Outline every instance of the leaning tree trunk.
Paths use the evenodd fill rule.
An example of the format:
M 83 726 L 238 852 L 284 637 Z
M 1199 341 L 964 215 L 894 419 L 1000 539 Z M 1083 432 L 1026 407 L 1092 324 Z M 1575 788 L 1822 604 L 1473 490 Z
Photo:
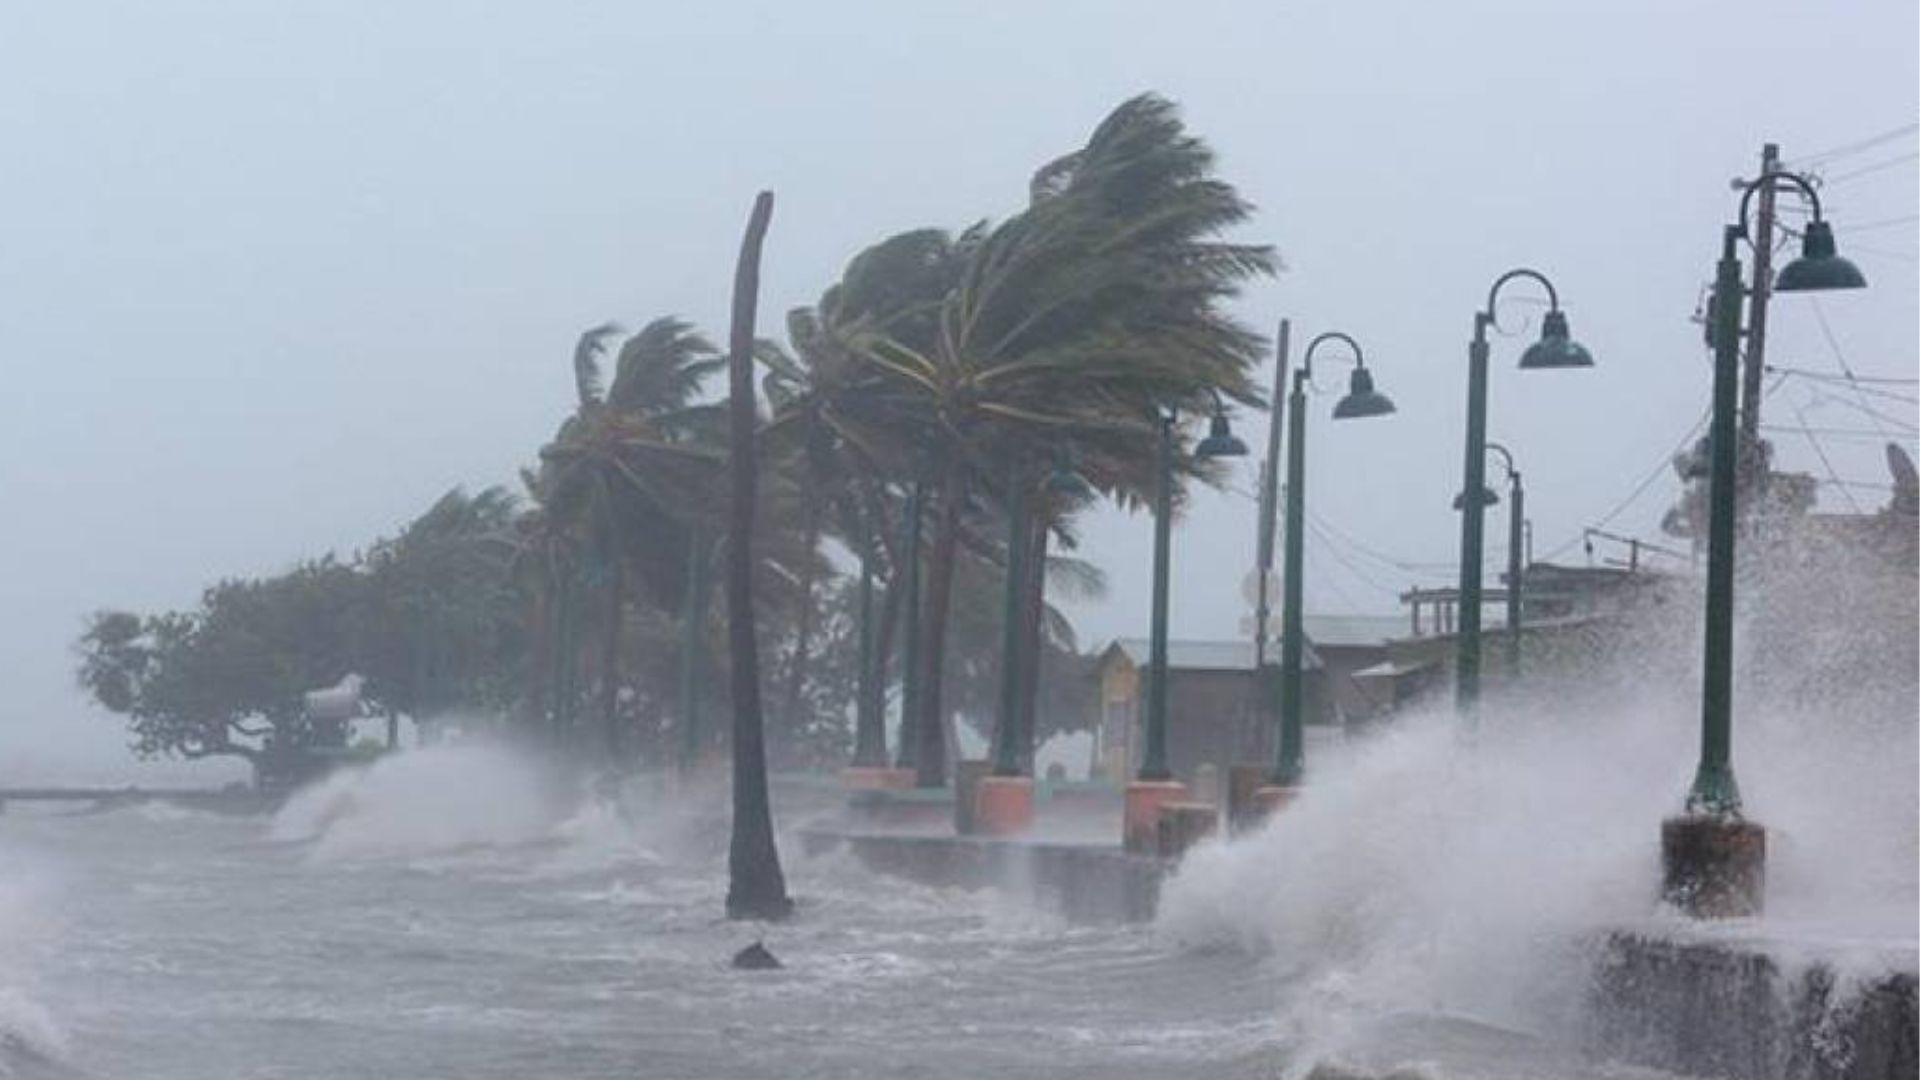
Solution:
M 929 563 L 922 608 L 919 667 L 921 680 L 918 692 L 915 749 L 916 787 L 937 788 L 946 784 L 947 754 L 942 689 L 944 678 L 944 650 L 962 510 L 966 499 L 964 465 L 956 450 L 940 483 L 940 511 Z
M 891 759 L 887 750 L 887 699 L 895 636 L 903 606 L 905 586 L 897 572 L 891 574 L 882 593 L 874 649 L 872 697 L 870 707 L 875 713 L 878 733 L 874 736 L 878 751 L 877 767 L 886 767 Z
M 1019 718 L 1018 743 L 1023 771 L 1030 777 L 1038 779 L 1036 710 L 1040 675 L 1040 665 L 1044 650 L 1041 638 L 1045 605 L 1045 571 L 1050 534 L 1045 515 L 1036 513 L 1031 518 L 1025 577 L 1025 594 L 1022 598 L 1021 620 L 1022 652 L 1018 676 Z
M 534 740 L 550 739 L 552 733 L 547 721 L 551 704 L 549 686 L 554 653 L 553 626 L 550 589 L 535 584 L 529 599 L 528 624 L 530 644 L 527 660 L 524 713 L 525 734 Z
M 608 562 L 606 597 L 607 610 L 602 642 L 601 673 L 601 717 L 602 743 L 606 763 L 615 770 L 621 765 L 623 748 L 619 730 L 618 697 L 620 682 L 620 655 L 624 601 L 624 574 L 620 559 L 616 557 Z
M 752 588 L 754 507 L 757 483 L 755 451 L 756 411 L 752 361 L 760 255 L 772 208 L 772 192 L 761 192 L 756 198 L 742 243 L 735 274 L 729 346 L 729 444 L 730 500 L 727 593 L 733 715 L 732 764 L 732 821 L 726 913 L 729 918 L 778 919 L 792 912 L 773 832 L 760 695 Z

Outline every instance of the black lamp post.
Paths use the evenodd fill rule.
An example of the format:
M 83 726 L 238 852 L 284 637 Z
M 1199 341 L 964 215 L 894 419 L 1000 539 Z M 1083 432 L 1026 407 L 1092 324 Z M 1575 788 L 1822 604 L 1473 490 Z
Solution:
M 1772 286 L 1776 292 L 1804 292 L 1862 288 L 1867 282 L 1857 267 L 1837 254 L 1831 226 L 1823 219 L 1817 191 L 1803 176 L 1773 171 L 1743 186 L 1737 221 L 1725 227 L 1712 297 L 1709 339 L 1715 352 L 1710 434 L 1709 525 L 1700 761 L 1686 802 L 1685 816 L 1663 823 L 1665 890 L 1668 899 L 1698 916 L 1757 914 L 1762 902 L 1765 844 L 1761 826 L 1742 820 L 1740 795 L 1730 762 L 1732 654 L 1737 487 L 1740 468 L 1737 426 L 1737 401 L 1742 330 L 1741 301 L 1745 292 L 1737 244 L 1748 237 L 1747 218 L 1754 193 L 1775 182 L 1798 190 L 1811 203 L 1812 217 L 1805 230 L 1802 255 L 1780 271 Z
M 1135 778 L 1144 782 L 1160 782 L 1172 779 L 1167 757 L 1167 716 L 1168 698 L 1167 655 L 1168 642 L 1171 500 L 1173 482 L 1175 410 L 1165 409 L 1158 414 L 1158 479 L 1155 497 L 1155 525 L 1148 696 L 1143 756 Z M 1201 459 L 1244 456 L 1249 452 L 1245 443 L 1232 433 L 1223 402 L 1216 391 L 1208 435 L 1195 446 L 1194 457 Z
M 1397 411 L 1391 400 L 1374 388 L 1371 372 L 1365 368 L 1362 349 L 1352 337 L 1338 331 L 1319 334 L 1307 345 L 1301 369 L 1296 373 L 1288 404 L 1287 431 L 1288 450 L 1284 547 L 1280 692 L 1280 727 L 1270 785 L 1285 788 L 1295 787 L 1302 781 L 1304 762 L 1302 695 L 1304 642 L 1303 617 L 1303 558 L 1306 388 L 1311 385 L 1313 356 L 1318 347 L 1329 341 L 1342 341 L 1351 351 L 1354 365 L 1349 391 L 1333 408 L 1333 419 L 1353 419 L 1387 415 Z
M 1548 293 L 1549 305 L 1539 340 L 1527 348 L 1518 365 L 1522 369 L 1584 368 L 1594 365 L 1588 350 L 1571 339 L 1567 318 L 1559 308 L 1557 292 L 1551 282 L 1537 271 L 1523 268 L 1508 271 L 1493 282 L 1485 309 L 1474 314 L 1474 338 L 1470 346 L 1465 463 L 1461 492 L 1481 492 L 1485 490 L 1486 420 L 1489 345 L 1486 330 L 1496 324 L 1495 307 L 1501 288 L 1514 279 L 1525 278 L 1538 282 Z M 1478 701 L 1481 664 L 1480 639 L 1485 500 L 1463 500 L 1459 573 L 1459 609 L 1456 655 L 1455 705 L 1462 715 L 1471 719 Z

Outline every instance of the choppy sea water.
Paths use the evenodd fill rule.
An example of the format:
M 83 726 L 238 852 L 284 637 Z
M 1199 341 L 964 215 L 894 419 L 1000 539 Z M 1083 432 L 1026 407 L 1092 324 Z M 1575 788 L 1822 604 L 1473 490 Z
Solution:
M 1342 918 L 1305 926 L 1288 895 L 1285 837 L 1210 852 L 1170 894 L 1170 916 L 1154 926 L 1074 927 L 994 893 L 929 889 L 869 873 L 843 853 L 809 858 L 791 834 L 782 846 L 797 916 L 772 927 L 723 920 L 725 820 L 711 797 L 674 816 L 643 791 L 613 803 L 554 798 L 531 769 L 499 752 L 470 748 L 405 754 L 297 797 L 273 819 L 224 817 L 150 805 L 102 813 L 12 812 L 0 817 L 0 1015 L 14 1075 L 116 1078 L 575 1077 L 1300 1077 L 1335 1064 L 1401 1079 L 1652 1077 L 1659 1074 L 1584 1060 L 1562 1040 L 1459 1008 L 1416 970 L 1435 963 L 1410 936 L 1386 936 L 1394 962 L 1353 954 L 1341 930 L 1376 938 L 1410 920 L 1380 920 L 1361 890 L 1318 905 Z M 788 966 L 777 972 L 735 972 L 729 956 L 761 937 Z M 789 828 L 829 809 L 819 799 L 787 792 L 777 810 Z M 1228 919 L 1273 929 L 1258 946 L 1216 931 Z M 1340 853 L 1312 852 L 1323 878 Z M 1383 974 L 1405 993 L 1375 993 Z

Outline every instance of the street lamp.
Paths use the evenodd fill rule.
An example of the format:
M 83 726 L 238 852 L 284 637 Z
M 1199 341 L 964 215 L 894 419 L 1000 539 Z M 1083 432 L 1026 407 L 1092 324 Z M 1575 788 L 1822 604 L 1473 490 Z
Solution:
M 1812 217 L 1804 232 L 1802 255 L 1777 274 L 1773 291 L 1802 292 L 1861 288 L 1867 283 L 1858 268 L 1837 254 L 1831 226 L 1822 217 L 1819 195 L 1805 177 L 1788 172 L 1770 172 L 1744 186 L 1735 223 L 1725 226 L 1711 303 L 1710 340 L 1715 354 L 1709 449 L 1710 456 L 1708 553 L 1700 759 L 1682 816 L 1662 823 L 1665 897 L 1697 916 L 1756 915 L 1761 908 L 1765 857 L 1764 829 L 1742 818 L 1740 796 L 1730 762 L 1732 652 L 1737 479 L 1740 467 L 1736 425 L 1742 327 L 1741 300 L 1744 290 L 1737 243 L 1748 238 L 1747 219 L 1753 194 L 1773 182 L 1798 190 L 1811 204 Z
M 1489 442 L 1486 449 L 1500 456 L 1509 486 L 1508 585 L 1506 595 L 1507 609 L 1504 658 L 1508 680 L 1517 680 L 1520 670 L 1522 608 L 1524 531 L 1524 492 L 1521 475 L 1515 467 L 1513 457 L 1503 445 Z M 1483 487 L 1481 497 L 1482 506 L 1495 505 L 1501 500 L 1492 489 Z M 1463 492 L 1456 495 L 1452 505 L 1456 511 L 1464 509 L 1466 496 Z
M 1490 289 L 1485 309 L 1474 314 L 1474 338 L 1470 346 L 1465 461 L 1461 492 L 1479 492 L 1485 490 L 1486 420 L 1489 347 L 1486 330 L 1496 324 L 1496 304 L 1500 290 L 1513 279 L 1526 278 L 1539 283 L 1548 293 L 1549 306 L 1538 340 L 1527 348 L 1517 365 L 1522 369 L 1588 368 L 1594 364 L 1588 350 L 1571 339 L 1567 318 L 1559 307 L 1556 289 L 1542 273 L 1521 267 L 1498 276 Z M 1479 696 L 1484 500 L 1463 500 L 1459 573 L 1459 609 L 1456 654 L 1455 705 L 1463 716 L 1472 718 Z
M 1183 793 L 1185 788 L 1174 782 L 1167 755 L 1168 641 L 1171 511 L 1176 411 L 1168 407 L 1157 412 L 1158 441 L 1150 650 L 1143 754 L 1134 782 L 1127 787 L 1123 839 L 1126 850 L 1140 852 L 1153 849 L 1159 804 Z M 1194 458 L 1203 459 L 1244 456 L 1248 451 L 1245 443 L 1232 433 L 1221 395 L 1209 388 L 1214 404 L 1208 434 L 1194 447 Z
M 1303 776 L 1304 748 L 1302 724 L 1303 608 L 1303 558 L 1306 389 L 1312 384 L 1312 363 L 1317 348 L 1330 341 L 1341 341 L 1351 350 L 1354 366 L 1348 392 L 1335 406 L 1331 414 L 1336 421 L 1388 415 L 1396 411 L 1392 401 L 1375 389 L 1371 372 L 1365 368 L 1362 349 L 1353 338 L 1335 330 L 1318 335 L 1308 345 L 1289 398 L 1286 424 L 1288 445 L 1283 577 L 1280 703 L 1280 729 L 1269 786 L 1284 789 L 1298 787 Z

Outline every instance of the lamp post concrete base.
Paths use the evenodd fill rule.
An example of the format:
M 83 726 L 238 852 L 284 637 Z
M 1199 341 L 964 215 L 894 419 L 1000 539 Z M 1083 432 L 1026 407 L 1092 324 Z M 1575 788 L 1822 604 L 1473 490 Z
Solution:
M 984 776 L 977 781 L 974 788 L 973 828 L 978 835 L 1005 836 L 1023 833 L 1032 826 L 1034 815 L 1034 786 L 1031 778 L 1020 776 Z
M 1253 815 L 1255 823 L 1263 823 L 1274 815 L 1283 811 L 1298 797 L 1302 789 L 1298 786 L 1287 786 L 1268 784 L 1255 789 L 1253 793 Z
M 1666 819 L 1662 824 L 1663 899 L 1695 918 L 1733 918 L 1758 916 L 1763 909 L 1766 849 L 1765 829 L 1758 824 L 1744 820 L 1692 815 Z
M 875 766 L 849 766 L 841 772 L 842 786 L 849 790 L 898 790 L 914 787 L 915 770 Z
M 1158 827 L 1161 805 L 1188 800 L 1186 784 L 1172 780 L 1158 781 L 1136 780 L 1129 783 L 1125 789 L 1123 823 L 1123 849 L 1132 854 L 1154 854 L 1158 848 Z
M 1211 836 L 1219 829 L 1219 810 L 1212 802 L 1196 801 L 1163 803 L 1160 808 L 1157 826 L 1157 851 L 1162 858 L 1179 859 L 1192 847 Z
M 1236 834 L 1257 827 L 1262 819 L 1255 799 L 1255 793 L 1266 784 L 1269 767 L 1263 764 L 1234 764 L 1229 767 L 1226 797 L 1226 814 L 1228 831 Z

